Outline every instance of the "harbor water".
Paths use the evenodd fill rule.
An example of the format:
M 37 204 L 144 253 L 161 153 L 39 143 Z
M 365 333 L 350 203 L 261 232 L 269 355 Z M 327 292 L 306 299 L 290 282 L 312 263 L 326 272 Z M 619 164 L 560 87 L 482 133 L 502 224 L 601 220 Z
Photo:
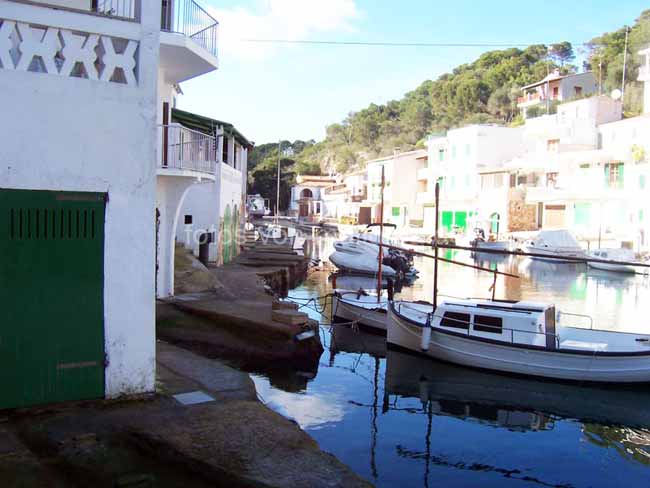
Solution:
M 330 324 L 329 302 L 322 298 L 332 291 L 328 271 L 313 272 L 304 284 L 289 293 L 313 318 L 322 322 L 321 333 L 325 349 L 316 372 L 258 370 L 253 376 L 259 394 L 269 407 L 294 420 L 323 447 L 379 487 L 460 486 L 527 486 L 588 487 L 621 485 L 650 486 L 650 387 L 611 388 L 537 380 L 478 371 L 386 349 L 384 336 Z M 583 326 L 628 331 L 650 333 L 650 279 L 642 275 L 621 275 L 588 269 L 583 265 L 545 262 L 527 259 L 473 256 L 466 252 L 445 252 L 442 256 L 515 274 L 520 278 L 498 277 L 495 296 L 508 299 L 553 302 L 564 311 L 586 316 L 572 318 Z M 450 264 L 440 264 L 439 294 L 457 297 L 490 297 L 493 274 Z M 399 293 L 404 298 L 431 301 L 433 290 L 433 260 L 418 257 L 415 264 L 421 272 L 419 280 Z M 312 253 L 325 260 L 333 242 L 325 239 L 313 245 Z M 373 280 L 345 278 L 345 287 L 367 286 Z

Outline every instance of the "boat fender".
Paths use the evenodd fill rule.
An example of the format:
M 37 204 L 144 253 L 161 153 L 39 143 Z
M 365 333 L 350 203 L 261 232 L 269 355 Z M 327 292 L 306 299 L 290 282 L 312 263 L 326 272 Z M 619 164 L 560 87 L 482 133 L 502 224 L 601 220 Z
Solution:
M 421 351 L 428 351 L 430 345 L 431 335 L 431 315 L 429 315 L 426 323 L 422 331 L 421 344 Z

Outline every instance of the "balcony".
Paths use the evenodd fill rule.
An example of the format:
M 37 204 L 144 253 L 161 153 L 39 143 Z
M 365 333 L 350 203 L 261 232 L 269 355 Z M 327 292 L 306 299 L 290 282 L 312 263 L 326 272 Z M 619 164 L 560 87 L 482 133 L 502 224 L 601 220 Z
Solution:
M 532 92 L 534 93 L 529 93 L 524 96 L 518 98 L 517 103 L 518 103 L 518 107 L 522 108 L 531 106 L 536 105 L 540 103 L 546 99 L 538 92 Z
M 162 156 L 158 168 L 158 174 L 168 176 L 180 176 L 215 179 L 217 159 L 217 146 L 215 138 L 200 132 L 189 129 L 179 124 L 160 125 L 160 138 L 162 145 Z
M 193 0 L 162 0 L 161 25 L 161 40 L 160 62 L 164 73 L 166 82 L 172 84 L 179 83 L 212 71 L 218 68 L 218 22 L 205 10 Z

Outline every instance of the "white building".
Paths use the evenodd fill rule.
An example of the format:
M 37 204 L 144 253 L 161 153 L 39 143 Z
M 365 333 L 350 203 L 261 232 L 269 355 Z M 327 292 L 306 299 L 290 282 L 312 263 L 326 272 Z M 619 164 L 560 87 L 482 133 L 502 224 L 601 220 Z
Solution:
M 539 115 L 536 112 L 552 113 L 552 104 L 561 103 L 586 96 L 596 93 L 597 87 L 595 78 L 592 72 L 587 72 L 575 74 L 561 75 L 559 70 L 555 70 L 542 80 L 529 85 L 522 88 L 523 96 L 518 98 L 518 105 L 524 118 Z
M 216 41 L 218 22 L 192 0 L 164 0 L 161 21 L 166 30 L 161 36 L 160 65 L 158 80 L 158 103 L 157 107 L 158 141 L 161 149 L 157 163 L 156 204 L 157 251 L 156 256 L 156 292 L 158 297 L 167 297 L 174 294 L 174 248 L 182 205 L 191 188 L 200 184 L 211 185 L 224 173 L 220 157 L 224 139 L 172 122 L 172 111 L 181 92 L 178 84 L 218 69 Z
M 5 308 L 0 323 L 0 362 L 3 370 L 0 408 L 151 392 L 155 386 L 155 295 L 156 229 L 154 216 L 157 178 L 166 177 L 169 181 L 196 180 L 197 171 L 180 168 L 161 168 L 163 131 L 158 126 L 164 122 L 179 82 L 216 68 L 216 21 L 200 12 L 192 20 L 182 16 L 178 0 L 161 2 L 132 0 L 18 1 L 0 0 L 0 89 L 7 95 L 2 101 L 2 133 L 6 136 L 0 148 L 0 275 L 12 278 L 0 280 L 0 300 Z M 173 205 L 159 200 L 161 229 Z M 159 263 L 168 258 L 168 247 L 158 246 Z
M 429 155 L 427 168 L 418 174 L 419 184 L 426 183 L 426 190 L 418 193 L 418 202 L 424 206 L 424 229 L 430 232 L 434 230 L 435 222 L 435 184 L 440 183 L 440 203 L 441 233 L 464 232 L 474 225 L 484 224 L 488 221 L 505 219 L 506 215 L 501 202 L 488 192 L 480 173 L 484 172 L 498 175 L 506 161 L 523 151 L 522 129 L 504 127 L 493 125 L 472 125 L 463 128 L 450 130 L 446 136 L 433 136 L 428 139 L 427 144 Z M 503 186 L 502 176 L 494 176 L 497 190 Z
M 172 109 L 172 122 L 205 135 L 215 138 L 216 154 L 215 179 L 192 186 L 182 203 L 176 230 L 176 241 L 192 251 L 196 255 L 216 264 L 226 264 L 239 254 L 243 225 L 245 221 L 245 209 L 247 166 L 248 151 L 253 145 L 231 124 L 176 109 Z M 203 244 L 206 252 L 202 257 L 200 251 Z
M 291 189 L 291 193 L 289 207 L 289 214 L 298 217 L 301 221 L 318 222 L 323 219 L 323 210 L 324 210 L 322 198 L 324 189 L 336 183 L 336 178 L 329 176 L 321 176 L 299 175 L 296 180 L 296 184 Z
M 367 221 L 359 222 L 359 217 L 361 204 L 367 197 L 367 174 L 366 170 L 360 170 L 348 173 L 342 176 L 339 182 L 322 190 L 323 212 L 323 217 L 327 220 L 337 221 L 343 223 L 341 219 L 346 219 L 346 223 L 370 223 L 370 215 L 367 215 Z
M 598 126 L 622 119 L 622 104 L 606 96 L 594 96 L 558 106 L 556 114 L 527 119 L 524 128 L 525 151 L 506 164 L 510 181 L 508 197 L 508 230 L 515 231 L 544 229 L 560 229 L 569 228 L 586 239 L 592 238 L 593 230 L 584 215 L 593 200 L 601 198 L 589 193 L 594 190 L 593 181 L 585 186 L 586 169 L 600 167 L 601 173 L 606 156 L 600 149 L 601 139 Z
M 384 193 L 384 207 L 383 222 L 392 223 L 399 227 L 422 224 L 422 208 L 417 201 L 417 191 L 415 191 L 414 184 L 417 180 L 418 171 L 426 168 L 428 155 L 426 150 L 414 150 L 368 161 L 366 167 L 367 175 L 367 199 L 363 203 L 360 209 L 359 220 L 366 223 L 368 214 L 373 222 L 381 221 L 380 214 L 382 167 L 384 171 L 385 184 Z

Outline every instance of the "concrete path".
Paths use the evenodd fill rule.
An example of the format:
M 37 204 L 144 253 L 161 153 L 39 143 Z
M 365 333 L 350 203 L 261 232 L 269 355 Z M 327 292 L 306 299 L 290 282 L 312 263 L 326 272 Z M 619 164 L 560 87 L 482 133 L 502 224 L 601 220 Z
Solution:
M 0 486 L 58 488 L 90 486 L 172 488 L 189 485 L 195 488 L 221 487 L 310 488 L 371 486 L 333 456 L 322 451 L 314 440 L 296 424 L 269 409 L 258 400 L 253 382 L 249 376 L 217 360 L 211 360 L 163 342 L 157 342 L 158 395 L 137 400 L 86 402 L 12 412 L 0 420 Z M 177 399 L 182 394 L 204 398 L 204 403 L 188 404 Z
M 257 397 L 254 384 L 249 375 L 234 369 L 218 361 L 205 358 L 184 349 L 159 341 L 157 345 L 158 380 L 165 392 L 173 395 L 199 389 L 207 392 L 219 400 L 229 400 L 233 399 L 255 401 Z

